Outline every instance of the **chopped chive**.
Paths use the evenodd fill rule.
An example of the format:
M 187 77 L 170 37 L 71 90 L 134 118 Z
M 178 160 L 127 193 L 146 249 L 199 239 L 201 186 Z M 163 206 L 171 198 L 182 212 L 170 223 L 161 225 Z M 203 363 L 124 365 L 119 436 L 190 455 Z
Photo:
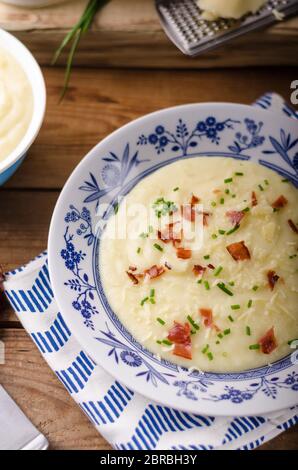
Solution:
M 222 229 L 220 229 L 218 230 L 219 234 L 221 234 L 222 235 L 226 233 L 226 231 Z
M 258 285 L 254 285 L 252 289 L 255 291 L 257 291 L 259 287 Z
M 248 326 L 246 326 L 246 335 L 251 336 L 251 328 Z
M 223 334 L 221 333 L 220 332 L 217 336 L 221 339 L 223 338 Z
M 155 243 L 154 246 L 156 249 L 162 252 L 163 250 L 163 249 L 159 244 Z
M 216 345 L 220 344 L 220 341 L 218 339 L 216 342 Z
M 273 212 L 276 213 L 274 212 L 278 212 L 279 209 L 277 208 L 273 208 Z
M 235 284 L 235 282 L 233 281 L 231 281 L 227 283 L 231 286 L 234 286 Z
M 220 266 L 215 270 L 214 275 L 214 276 L 218 276 L 223 269 L 223 268 L 224 267 Z
M 142 300 L 140 303 L 140 304 L 142 307 L 145 303 L 146 302 L 150 299 L 149 298 L 148 296 L 143 299 Z
M 202 279 L 200 279 L 196 282 L 199 284 L 203 283 L 202 282 Z
M 286 178 L 281 180 L 283 183 L 287 183 L 290 181 Z
M 141 250 L 140 246 L 139 248 L 138 246 L 137 253 L 140 254 Z
M 297 341 L 298 341 L 298 339 L 293 339 L 289 341 L 288 342 L 287 344 L 291 346 L 291 344 Z
M 234 322 L 234 318 L 230 315 L 229 314 L 228 319 L 232 322 Z
M 251 210 L 249 209 L 251 208 L 247 207 L 243 209 L 242 212 L 248 212 Z
M 232 332 L 231 331 L 229 327 L 228 329 L 226 329 L 223 331 L 224 335 L 228 335 Z
M 156 319 L 161 325 L 165 325 L 165 321 L 162 319 L 158 317 Z
M 201 352 L 204 354 L 208 351 L 209 347 L 209 344 L 207 344 L 202 350 Z
M 264 189 L 262 185 L 260 183 L 258 186 L 260 190 L 260 191 L 264 191 Z
M 195 330 L 191 330 L 190 333 L 192 335 L 196 334 L 196 331 Z
M 154 298 L 155 297 L 150 297 L 149 300 L 151 304 L 156 304 L 156 302 Z
M 227 188 L 226 190 L 225 188 L 225 194 L 229 194 L 230 192 L 231 191 Z
M 253 344 L 249 346 L 249 349 L 252 350 L 256 350 L 260 349 L 260 345 L 258 344 Z
M 207 356 L 209 360 L 213 360 L 213 354 L 210 352 L 208 352 Z
M 187 319 L 192 326 L 193 326 L 195 330 L 199 330 L 200 328 L 200 327 L 193 319 L 189 314 L 187 317 Z
M 210 255 L 205 255 L 204 258 L 205 260 L 210 259 Z
M 231 309 L 234 310 L 240 309 L 242 307 L 238 304 L 233 304 L 235 305 L 231 305 Z
M 224 202 L 224 198 L 221 198 L 220 200 L 220 204 L 224 204 L 225 200 Z
M 156 343 L 161 345 L 162 343 L 162 341 L 161 340 L 157 340 Z
M 264 181 L 265 185 L 267 185 L 268 187 L 269 183 L 269 182 L 266 178 Z
M 233 178 L 226 178 L 224 181 L 224 183 L 229 183 L 233 181 Z
M 236 225 L 232 228 L 232 229 L 227 232 L 226 231 L 226 235 L 229 235 L 233 233 L 239 229 L 240 225 L 238 224 Z
M 230 197 L 235 198 L 236 198 L 236 194 L 234 194 Z
M 211 204 L 212 207 L 215 207 L 216 206 L 216 202 L 214 201 L 212 201 Z
M 179 187 L 177 187 L 172 190 L 175 192 L 179 190 Z
M 173 344 L 172 342 L 166 339 L 164 339 L 163 341 L 162 339 L 162 344 L 164 344 L 170 346 Z
M 155 295 L 155 289 L 151 289 L 150 292 L 150 297 L 154 297 Z
M 294 255 L 291 255 L 290 254 L 289 259 L 293 259 L 297 257 L 297 254 L 292 254 Z
M 143 232 L 138 236 L 141 238 L 148 238 L 148 233 Z
M 238 176 L 242 176 L 245 174 L 242 172 L 235 172 L 235 175 Z
M 227 295 L 232 296 L 234 295 L 225 285 L 224 283 L 218 283 L 217 285 L 221 290 L 227 294 Z
M 204 283 L 206 290 L 210 290 L 210 286 L 208 281 L 206 281 L 208 280 L 204 281 Z
M 252 301 L 251 298 L 248 302 L 247 306 L 249 309 L 252 305 Z
M 216 239 L 217 237 L 218 236 L 214 233 L 213 235 L 212 233 L 212 239 Z

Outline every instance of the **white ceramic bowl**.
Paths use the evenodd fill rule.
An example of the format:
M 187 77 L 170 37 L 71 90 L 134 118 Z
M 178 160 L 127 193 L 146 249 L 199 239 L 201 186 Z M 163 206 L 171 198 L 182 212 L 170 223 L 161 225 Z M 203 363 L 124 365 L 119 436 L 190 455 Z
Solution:
M 0 47 L 9 51 L 15 58 L 24 70 L 32 86 L 33 98 L 34 102 L 32 119 L 26 133 L 15 149 L 2 161 L 0 161 L 0 185 L 7 181 L 20 165 L 25 157 L 27 152 L 37 135 L 43 121 L 46 104 L 46 91 L 43 76 L 39 66 L 33 56 L 23 44 L 12 35 L 0 29 Z

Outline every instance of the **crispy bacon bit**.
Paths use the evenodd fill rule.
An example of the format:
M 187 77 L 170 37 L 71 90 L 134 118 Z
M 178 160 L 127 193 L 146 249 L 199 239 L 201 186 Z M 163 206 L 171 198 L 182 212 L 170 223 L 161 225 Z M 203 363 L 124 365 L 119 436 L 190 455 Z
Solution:
M 191 206 L 192 206 L 199 203 L 200 201 L 200 199 L 194 195 L 192 195 L 191 204 L 190 202 Z
M 131 272 L 127 271 L 126 272 L 127 274 L 129 278 L 130 278 L 134 285 L 137 285 L 139 282 L 138 278 Z
M 245 214 L 243 211 L 238 211 L 235 210 L 226 212 L 226 216 L 229 218 L 232 225 L 239 225 L 239 224 L 243 218 Z
M 282 195 L 276 199 L 277 200 L 272 203 L 272 207 L 275 209 L 279 209 L 284 207 L 288 202 L 288 200 Z
M 217 332 L 221 330 L 213 323 L 213 314 L 211 309 L 207 308 L 200 308 L 199 311 L 202 317 L 203 317 L 203 321 L 205 326 L 211 328 L 215 328 Z
M 144 275 L 147 276 L 149 276 L 150 279 L 153 279 L 158 277 L 164 273 L 165 271 L 164 267 L 155 265 L 152 266 L 152 267 L 144 271 Z
M 298 234 L 298 229 L 294 222 L 290 219 L 289 218 L 288 223 L 290 227 L 293 231 L 294 233 Z
M 197 276 L 203 275 L 206 270 L 206 267 L 199 265 L 194 265 L 193 268 L 193 273 Z
M 226 248 L 235 261 L 239 261 L 246 260 L 251 258 L 250 253 L 243 240 L 240 242 L 236 242 L 229 245 Z
M 269 270 L 267 274 L 268 281 L 270 289 L 273 290 L 275 285 L 278 281 L 280 277 L 277 275 L 275 271 L 271 270 Z
M 184 249 L 183 247 L 178 247 L 176 250 L 176 254 L 178 258 L 183 259 L 187 259 L 191 258 L 192 254 L 192 251 L 188 249 Z
M 135 266 L 129 266 L 129 271 L 133 271 L 133 272 L 137 270 L 137 267 Z
M 213 270 L 215 269 L 215 266 L 212 264 L 210 263 L 206 266 L 209 266 L 207 267 Z
M 216 194 L 221 193 L 221 190 L 219 189 L 214 189 L 213 192 L 214 193 Z
M 174 226 L 177 222 L 173 223 L 168 224 L 168 228 L 167 229 L 163 234 L 159 229 L 157 233 L 158 234 L 158 238 L 165 243 L 169 243 L 172 240 L 174 247 L 176 243 L 180 243 L 182 239 L 182 229 L 180 229 L 180 234 L 176 233 L 174 233 Z
M 192 359 L 191 346 L 190 327 L 189 323 L 185 323 L 184 325 L 180 323 L 175 321 L 173 326 L 169 332 L 168 337 L 167 337 L 170 341 L 174 343 L 174 347 L 173 354 L 179 356 L 183 357 L 187 359 Z
M 199 212 L 200 215 L 203 215 L 203 226 L 208 226 L 208 218 L 211 214 L 208 212 Z
M 251 196 L 251 202 L 252 206 L 256 206 L 258 203 L 255 191 L 252 191 Z
M 260 337 L 259 343 L 261 347 L 261 351 L 265 354 L 269 354 L 277 348 L 277 341 L 275 337 L 274 330 L 273 326 L 270 330 L 269 329 L 261 339 Z

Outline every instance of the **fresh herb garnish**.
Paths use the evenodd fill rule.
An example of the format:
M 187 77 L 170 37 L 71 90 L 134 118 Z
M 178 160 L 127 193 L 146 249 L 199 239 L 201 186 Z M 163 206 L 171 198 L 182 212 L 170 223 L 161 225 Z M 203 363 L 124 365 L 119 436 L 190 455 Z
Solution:
M 199 330 L 200 328 L 200 327 L 193 319 L 189 314 L 187 317 L 187 319 L 192 326 L 193 326 L 195 330 Z
M 231 191 L 227 188 L 226 190 L 225 188 L 225 194 L 229 194 L 230 192 Z
M 249 309 L 252 305 L 252 300 L 251 298 L 248 302 L 247 306 Z
M 226 235 L 230 235 L 231 234 L 238 230 L 240 226 L 238 223 L 237 225 L 236 225 L 231 229 L 227 232 L 226 231 Z
M 138 254 L 140 254 L 141 250 L 140 246 L 139 248 L 138 246 L 137 253 Z
M 208 281 L 206 281 L 208 280 L 204 281 L 204 283 L 206 290 L 210 290 L 210 286 Z
M 252 289 L 255 291 L 257 291 L 259 287 L 258 285 L 254 285 Z
M 214 276 L 218 276 L 223 269 L 223 268 L 224 267 L 220 266 L 215 270 L 214 275 Z
M 223 331 L 224 335 L 228 335 L 232 332 L 231 331 L 229 327 L 228 329 L 226 329 Z
M 221 198 L 220 200 L 220 204 L 224 204 L 225 201 L 224 198 Z
M 223 334 L 221 333 L 220 332 L 217 336 L 221 339 L 223 338 Z
M 242 176 L 245 174 L 242 172 L 235 172 L 235 175 L 238 176 Z
M 233 181 L 233 178 L 226 178 L 224 181 L 224 183 L 229 183 Z
M 251 336 L 251 328 L 248 326 L 246 326 L 246 335 Z
M 235 295 L 228 289 L 224 283 L 218 283 L 217 286 L 219 288 L 228 295 L 231 296 Z
M 145 298 L 141 300 L 140 305 L 143 306 L 144 306 L 145 302 L 147 302 L 149 299 L 148 295 L 146 298 L 145 296 Z
M 164 344 L 168 346 L 171 346 L 173 343 L 170 341 L 166 339 L 164 339 L 163 341 L 162 339 L 162 344 Z
M 165 321 L 162 319 L 158 317 L 158 318 L 155 319 L 162 325 L 165 325 Z
M 256 350 L 260 349 L 260 345 L 258 344 L 253 344 L 249 346 L 249 349 L 252 350 Z
M 290 181 L 286 178 L 281 180 L 283 183 L 287 183 Z
M 251 208 L 247 207 L 243 209 L 242 212 L 248 212 L 251 210 L 249 209 Z
M 209 347 L 209 344 L 208 344 L 202 349 L 202 353 L 204 354 L 208 351 Z
M 218 236 L 214 233 L 211 235 L 212 239 L 216 239 L 217 237 Z
M 218 230 L 219 234 L 221 234 L 222 235 L 226 233 L 226 231 L 222 229 L 220 229 Z
M 234 318 L 230 315 L 229 314 L 228 319 L 232 322 L 234 322 Z
M 260 191 L 264 191 L 264 189 L 262 185 L 260 183 L 258 186 L 260 190 Z
M 172 214 L 172 213 L 178 211 L 177 207 L 174 202 L 170 201 L 167 201 L 162 197 L 156 200 L 152 206 L 155 211 L 156 216 L 159 218 L 164 215 Z
M 216 202 L 214 201 L 212 201 L 211 204 L 212 207 L 215 207 L 216 206 Z
M 172 190 L 175 192 L 179 190 L 179 187 L 176 187 Z
M 238 304 L 233 304 L 235 305 L 231 305 L 231 309 L 234 310 L 240 309 L 242 307 Z
M 207 356 L 209 360 L 213 360 L 213 354 L 210 352 L 208 352 Z
M 210 255 L 205 255 L 204 258 L 206 260 L 210 259 Z
M 158 244 L 156 242 L 153 246 L 158 250 L 162 252 L 163 252 L 163 248 Z

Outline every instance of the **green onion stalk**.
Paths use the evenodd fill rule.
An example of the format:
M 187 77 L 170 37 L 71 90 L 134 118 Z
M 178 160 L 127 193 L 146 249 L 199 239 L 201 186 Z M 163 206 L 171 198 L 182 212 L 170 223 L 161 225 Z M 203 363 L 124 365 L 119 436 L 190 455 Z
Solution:
M 82 15 L 78 21 L 65 37 L 58 48 L 55 53 L 52 62 L 52 66 L 56 63 L 62 52 L 66 46 L 69 46 L 69 51 L 66 63 L 66 66 L 62 91 L 60 97 L 60 101 L 63 99 L 67 90 L 71 74 L 72 66 L 75 54 L 76 51 L 82 36 L 89 30 L 92 23 L 96 14 L 109 0 L 89 0 Z

